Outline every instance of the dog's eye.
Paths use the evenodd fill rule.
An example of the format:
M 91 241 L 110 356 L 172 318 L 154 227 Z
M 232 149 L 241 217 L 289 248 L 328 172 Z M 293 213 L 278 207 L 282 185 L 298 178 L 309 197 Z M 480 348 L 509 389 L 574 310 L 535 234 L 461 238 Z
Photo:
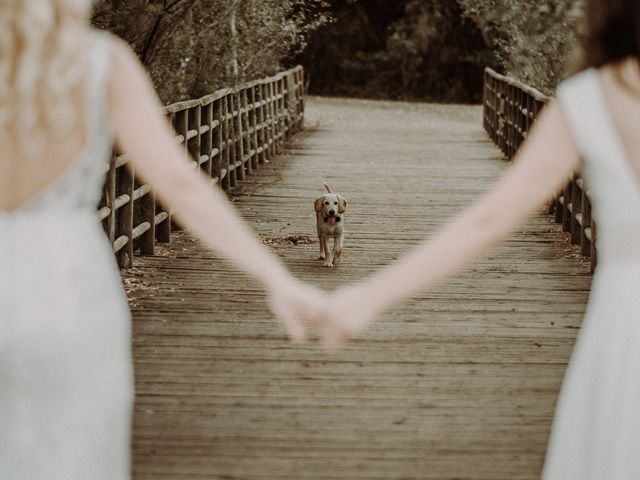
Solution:
M 329 204 L 328 200 L 326 203 L 325 201 L 325 205 L 329 205 Z
M 339 203 L 335 202 L 334 201 L 334 205 L 337 205 Z

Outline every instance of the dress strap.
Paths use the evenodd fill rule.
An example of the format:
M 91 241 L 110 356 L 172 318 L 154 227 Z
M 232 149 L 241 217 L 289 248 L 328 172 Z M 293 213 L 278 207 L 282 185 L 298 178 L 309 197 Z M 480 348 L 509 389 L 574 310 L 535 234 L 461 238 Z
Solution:
M 595 68 L 591 68 L 563 82 L 558 89 L 557 97 L 565 114 L 577 145 L 587 164 L 605 166 L 610 170 L 615 169 L 624 177 L 634 182 L 632 184 L 637 191 L 637 175 L 631 167 L 629 159 L 615 124 L 613 116 L 606 102 L 598 72 Z
M 598 124 L 601 118 L 597 112 L 600 112 L 598 82 L 597 69 L 590 68 L 566 80 L 558 87 L 557 98 L 565 115 L 576 144 L 585 160 L 598 157 L 601 149 L 603 132 Z

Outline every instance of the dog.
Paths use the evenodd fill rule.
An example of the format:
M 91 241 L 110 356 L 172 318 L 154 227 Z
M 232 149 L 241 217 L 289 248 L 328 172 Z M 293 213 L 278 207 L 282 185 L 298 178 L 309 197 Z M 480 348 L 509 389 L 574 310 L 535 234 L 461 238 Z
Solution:
M 314 202 L 314 209 L 316 213 L 316 220 L 317 230 L 320 246 L 320 255 L 319 259 L 324 259 L 324 267 L 337 267 L 340 263 L 343 249 L 344 227 L 344 214 L 347 208 L 347 200 L 341 195 L 334 193 L 329 185 L 323 182 L 323 184 L 327 192 L 319 197 Z M 334 243 L 333 254 L 329 249 L 329 238 L 334 237 Z

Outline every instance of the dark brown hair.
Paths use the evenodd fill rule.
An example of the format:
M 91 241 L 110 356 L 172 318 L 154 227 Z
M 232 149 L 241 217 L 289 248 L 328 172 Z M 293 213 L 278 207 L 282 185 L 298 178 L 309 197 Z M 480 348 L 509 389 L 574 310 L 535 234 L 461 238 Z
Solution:
M 615 63 L 630 57 L 640 58 L 640 0 L 586 0 L 586 17 L 584 51 L 582 62 L 582 68 L 599 67 L 606 64 Z

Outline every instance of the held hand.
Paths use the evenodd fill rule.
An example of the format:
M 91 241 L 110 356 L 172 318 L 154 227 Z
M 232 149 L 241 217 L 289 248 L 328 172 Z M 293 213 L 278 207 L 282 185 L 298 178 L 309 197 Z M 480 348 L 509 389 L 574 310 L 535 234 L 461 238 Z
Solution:
M 282 323 L 290 339 L 295 342 L 301 343 L 307 341 L 307 336 L 306 327 L 318 317 L 327 303 L 327 294 L 319 289 L 306 284 L 297 280 L 293 279 L 289 283 L 282 284 L 271 290 L 270 297 L 271 309 L 277 317 Z
M 320 310 L 315 318 L 314 323 L 318 326 L 322 343 L 329 348 L 336 348 L 349 339 L 358 335 L 373 321 L 380 311 L 368 297 L 362 285 L 355 285 L 341 288 L 328 296 L 326 305 Z

